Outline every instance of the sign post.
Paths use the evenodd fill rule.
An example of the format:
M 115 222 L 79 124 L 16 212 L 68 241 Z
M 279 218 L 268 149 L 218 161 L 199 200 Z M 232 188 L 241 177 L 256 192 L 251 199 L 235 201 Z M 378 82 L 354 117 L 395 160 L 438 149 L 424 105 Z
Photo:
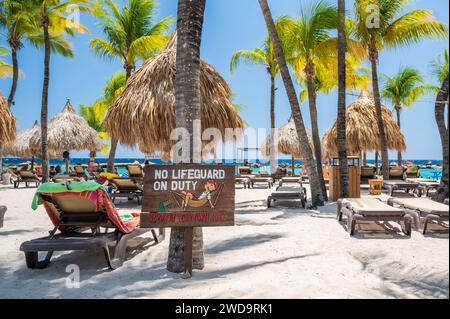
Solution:
M 235 166 L 217 165 L 185 164 L 175 165 L 152 165 L 145 168 L 144 191 L 142 204 L 141 227 L 148 228 L 185 227 L 184 237 L 185 241 L 184 260 L 186 274 L 192 275 L 193 227 L 234 226 L 235 194 Z

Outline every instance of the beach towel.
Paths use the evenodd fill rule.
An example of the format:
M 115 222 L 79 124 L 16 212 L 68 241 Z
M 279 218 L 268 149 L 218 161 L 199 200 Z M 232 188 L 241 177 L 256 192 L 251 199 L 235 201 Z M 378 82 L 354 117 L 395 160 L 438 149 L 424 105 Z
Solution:
M 43 204 L 53 224 L 56 226 L 59 221 L 59 213 L 50 205 L 46 202 L 42 200 L 42 195 L 53 197 L 64 196 L 79 196 L 80 198 L 87 199 L 94 203 L 97 211 L 104 209 L 109 221 L 117 227 L 122 233 L 129 233 L 132 231 L 139 225 L 140 221 L 139 214 L 119 214 L 116 209 L 110 198 L 106 192 L 104 187 L 94 182 L 71 182 L 68 189 L 64 183 L 46 183 L 41 185 L 37 190 L 32 203 L 32 209 L 36 210 L 39 204 Z M 60 231 L 64 231 L 64 227 L 60 227 Z

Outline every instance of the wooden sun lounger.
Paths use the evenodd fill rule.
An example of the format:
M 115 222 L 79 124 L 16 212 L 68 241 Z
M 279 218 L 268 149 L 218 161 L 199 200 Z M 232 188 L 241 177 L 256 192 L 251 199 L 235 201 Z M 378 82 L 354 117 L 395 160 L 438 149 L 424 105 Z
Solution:
M 406 180 L 408 182 L 418 183 L 421 188 L 421 192 L 423 195 L 424 193 L 426 197 L 429 197 L 431 192 L 433 191 L 437 191 L 440 186 L 440 182 L 436 180 L 420 178 L 411 178 Z
M 131 201 L 134 197 L 137 201 L 138 205 L 142 204 L 141 203 L 141 199 L 143 195 L 143 189 L 139 183 L 135 179 L 129 178 L 114 178 L 109 181 L 113 187 L 110 196 L 114 204 L 115 198 L 127 198 Z
M 128 171 L 129 178 L 142 179 L 144 178 L 144 173 L 141 165 L 137 164 L 131 164 L 133 165 L 128 165 L 126 166 Z
M 299 175 L 299 177 L 282 177 L 279 182 L 279 186 L 283 186 L 283 184 L 300 184 L 301 187 L 302 185 L 302 179 Z
M 272 192 L 270 196 L 268 196 L 267 201 L 267 207 L 270 208 L 273 202 L 275 202 L 278 200 L 288 201 L 289 200 L 300 200 L 302 208 L 306 208 L 306 203 L 307 193 L 306 188 L 299 186 L 278 186 L 275 192 Z
M 29 186 L 29 183 L 34 183 L 37 188 L 40 185 L 41 181 L 38 176 L 34 173 L 30 171 L 19 171 L 19 175 L 16 180 L 13 181 L 14 188 L 18 188 L 19 187 L 21 183 L 25 183 L 26 188 L 30 187 Z
M 58 216 L 58 222 L 48 236 L 24 242 L 20 245 L 20 250 L 24 252 L 26 261 L 27 267 L 33 269 L 35 268 L 40 269 L 45 268 L 49 263 L 54 251 L 93 250 L 102 249 L 106 258 L 107 264 L 110 269 L 116 269 L 122 265 L 125 259 L 126 250 L 128 241 L 133 238 L 145 233 L 151 231 L 155 242 L 158 243 L 164 239 L 164 234 L 157 235 L 154 229 L 144 229 L 137 227 L 128 233 L 121 232 L 108 218 L 106 214 L 103 210 L 97 212 L 95 203 L 79 196 L 70 195 L 66 196 L 41 196 L 48 207 L 56 212 L 54 216 Z M 47 252 L 45 259 L 39 261 L 38 254 L 39 251 Z M 109 246 L 115 243 L 114 255 L 111 258 Z M 66 231 L 61 231 L 59 227 L 65 227 Z
M 402 196 L 407 196 L 412 194 L 412 192 L 416 192 L 419 196 L 419 198 L 422 194 L 422 189 L 418 183 L 404 181 L 402 180 L 386 180 L 384 181 L 383 182 L 383 188 L 387 189 L 389 194 L 389 196 L 395 197 Z
M 351 236 L 353 236 L 355 231 L 357 221 L 387 221 L 404 222 L 405 227 L 402 229 L 405 234 L 409 236 L 411 234 L 413 218 L 409 215 L 408 215 L 404 209 L 397 208 L 390 206 L 375 198 L 357 198 L 353 199 L 339 199 L 337 203 L 337 217 L 338 221 L 342 220 L 343 215 L 346 215 L 348 230 Z
M 440 222 L 445 221 L 449 221 L 449 207 L 445 204 L 434 201 L 428 198 L 396 198 L 392 197 L 388 200 L 388 204 L 393 206 L 395 205 L 405 209 L 408 214 L 409 214 L 414 218 L 417 229 L 421 229 L 421 223 L 424 222 L 423 231 L 422 229 L 424 235 L 426 233 L 428 224 L 432 221 Z
M 5 206 L 0 206 L 0 228 L 4 227 L 3 226 L 4 218 L 5 212 L 6 214 L 7 207 Z
M 246 189 L 251 187 L 251 183 L 250 178 L 246 177 L 236 177 L 235 180 L 235 184 L 238 185 L 243 185 L 244 187 L 244 189 Z

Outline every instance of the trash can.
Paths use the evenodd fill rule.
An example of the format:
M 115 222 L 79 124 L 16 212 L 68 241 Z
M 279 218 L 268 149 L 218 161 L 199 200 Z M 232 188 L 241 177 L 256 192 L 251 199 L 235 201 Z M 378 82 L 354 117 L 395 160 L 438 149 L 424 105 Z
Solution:
M 361 194 L 360 189 L 360 178 L 361 173 L 360 162 L 360 158 L 357 156 L 348 156 L 348 176 L 349 186 L 348 190 L 349 198 L 360 198 Z M 329 196 L 331 201 L 337 201 L 340 197 L 340 172 L 339 157 L 330 157 L 329 174 Z

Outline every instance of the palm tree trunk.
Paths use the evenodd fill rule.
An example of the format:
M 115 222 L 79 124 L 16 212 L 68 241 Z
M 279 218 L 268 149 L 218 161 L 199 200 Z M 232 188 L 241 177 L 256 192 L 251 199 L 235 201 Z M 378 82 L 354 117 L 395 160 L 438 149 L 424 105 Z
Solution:
M 263 14 L 264 16 L 266 25 L 277 56 L 277 60 L 289 100 L 292 114 L 295 123 L 300 145 L 300 149 L 304 157 L 305 166 L 309 175 L 311 190 L 312 202 L 312 206 L 322 206 L 324 203 L 316 166 L 314 160 L 313 153 L 309 144 L 308 137 L 300 109 L 300 107 L 294 85 L 286 61 L 281 43 L 277 33 L 271 12 L 268 5 L 267 0 L 258 0 Z
M 323 175 L 322 157 L 321 148 L 321 143 L 318 126 L 318 119 L 316 103 L 316 93 L 313 86 L 313 73 L 312 71 L 314 67 L 311 63 L 307 67 L 307 82 L 308 94 L 311 125 L 312 137 L 314 148 L 315 157 L 318 176 L 321 192 L 322 190 L 322 198 L 326 201 L 328 200 L 327 191 Z
M 378 50 L 373 46 L 370 51 L 370 57 L 372 72 L 372 77 L 373 93 L 377 118 L 377 124 L 379 131 L 380 144 L 382 163 L 382 171 L 383 179 L 389 179 L 389 162 L 388 155 L 387 140 L 382 117 L 381 98 L 379 87 L 378 72 L 378 65 L 377 67 L 378 59 Z
M 401 111 L 401 107 L 400 105 L 396 105 L 395 107 L 397 120 L 397 125 L 398 123 L 399 128 L 401 128 L 401 121 L 400 117 Z M 402 153 L 399 151 L 398 150 L 397 161 L 398 165 L 402 165 Z
M 337 143 L 340 168 L 340 188 L 341 192 L 340 196 L 344 198 L 348 197 L 348 188 L 349 184 L 348 175 L 347 149 L 346 144 L 346 48 L 345 19 L 346 19 L 345 12 L 345 0 L 338 0 L 339 21 L 338 32 L 338 98 L 337 121 Z
M 191 135 L 190 144 L 191 162 L 194 158 L 194 144 L 193 127 L 195 119 L 200 121 L 200 50 L 203 20 L 206 0 L 199 0 L 195 1 L 187 0 L 178 0 L 177 43 L 176 80 L 175 89 L 175 107 L 176 123 L 177 127 L 183 127 L 187 128 Z M 171 232 L 167 265 L 167 271 L 179 273 L 185 271 L 184 254 L 184 228 L 172 228 Z M 201 228 L 194 228 L 193 241 L 193 269 L 204 269 L 203 237 Z
M 13 103 L 17 87 L 18 80 L 19 74 L 19 68 L 17 56 L 17 50 L 13 47 L 11 47 L 11 52 L 13 67 L 13 74 L 12 83 L 9 96 L 7 101 L 10 109 Z
M 271 71 L 270 73 L 271 83 L 271 90 L 270 111 L 271 128 L 270 135 L 270 155 L 271 173 L 275 173 L 276 168 L 277 164 L 277 159 L 275 149 L 275 135 L 274 137 L 275 122 L 275 78 Z
M 444 101 L 448 101 L 449 95 L 449 76 L 447 75 L 436 98 L 435 111 L 435 117 L 439 132 L 441 140 L 442 149 L 443 157 L 443 164 L 442 173 L 441 184 L 437 193 L 434 199 L 440 202 L 442 202 L 449 197 L 449 129 L 445 122 L 445 105 Z
M 41 20 L 41 24 L 43 28 L 44 36 L 44 75 L 42 96 L 41 113 L 41 147 L 42 159 L 41 157 L 42 165 L 42 182 L 49 182 L 49 167 L 48 144 L 47 136 L 48 126 L 48 93 L 50 77 L 50 54 L 51 56 L 50 48 L 49 25 L 49 18 L 46 12 L 45 5 L 44 10 Z
M 111 138 L 111 147 L 109 153 L 107 164 L 107 171 L 110 173 L 114 173 L 114 165 L 116 154 L 118 143 L 117 139 L 112 135 Z M 126 84 L 128 80 L 131 75 L 133 67 L 132 67 L 127 63 L 125 63 L 126 78 L 125 83 Z

